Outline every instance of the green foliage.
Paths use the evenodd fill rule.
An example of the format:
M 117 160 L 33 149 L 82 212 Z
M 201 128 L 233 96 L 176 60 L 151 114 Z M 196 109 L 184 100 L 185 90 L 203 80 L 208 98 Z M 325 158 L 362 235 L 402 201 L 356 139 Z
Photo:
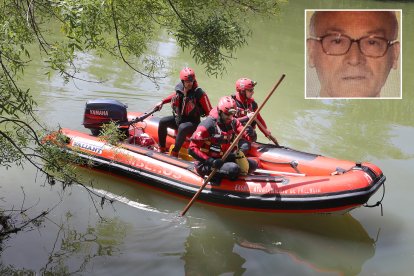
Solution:
M 161 58 L 145 55 L 159 29 L 165 30 L 177 40 L 178 44 L 184 49 L 188 49 L 197 63 L 204 64 L 207 72 L 214 75 L 221 74 L 225 69 L 225 64 L 230 61 L 234 52 L 239 48 L 246 44 L 251 33 L 248 27 L 248 17 L 256 15 L 277 14 L 279 7 L 276 0 L 261 1 L 257 0 L 212 0 L 208 1 L 188 0 L 142 0 L 138 1 L 124 0 L 47 0 L 17 1 L 5 0 L 0 3 L 0 61 L 2 69 L 0 73 L 1 113 L 31 112 L 34 104 L 27 91 L 23 91 L 14 82 L 30 62 L 29 44 L 36 43 L 44 54 L 47 67 L 52 71 L 57 71 L 67 80 L 75 76 L 78 71 L 74 64 L 77 53 L 93 50 L 101 53 L 105 52 L 122 59 L 134 70 L 156 81 L 158 69 L 163 67 L 164 63 Z M 47 34 L 60 32 L 60 36 L 52 38 Z
M 30 94 L 30 90 L 21 88 L 17 81 L 24 76 L 25 69 L 31 62 L 32 51 L 39 51 L 45 62 L 47 72 L 58 72 L 67 81 L 75 77 L 79 71 L 74 62 L 78 55 L 90 51 L 109 54 L 121 59 L 132 69 L 156 83 L 159 76 L 159 69 L 164 66 L 163 58 L 147 55 L 155 36 L 162 30 L 175 38 L 182 49 L 188 49 L 197 63 L 204 64 L 207 72 L 213 75 L 221 74 L 225 69 L 225 64 L 231 60 L 234 52 L 246 44 L 251 33 L 248 20 L 250 16 L 276 14 L 278 10 L 278 0 L 212 0 L 208 1 L 190 0 L 35 0 L 29 1 L 13 0 L 2 0 L 0 4 L 0 166 L 9 166 L 13 164 L 22 165 L 27 161 L 42 171 L 57 173 L 66 184 L 70 184 L 76 176 L 73 168 L 68 161 L 82 162 L 60 150 L 59 145 L 51 143 L 42 144 L 39 132 L 47 133 L 42 124 L 38 121 L 34 112 L 36 104 Z M 106 141 L 116 145 L 122 138 L 114 126 L 110 124 L 103 131 Z
M 103 125 L 99 135 L 101 141 L 102 140 L 111 145 L 115 145 L 115 146 L 119 145 L 121 141 L 125 140 L 128 136 L 124 132 L 119 129 L 117 123 L 112 121 L 108 123 Z
M 147 54 L 156 35 L 162 30 L 176 39 L 181 48 L 189 50 L 197 63 L 204 65 L 207 73 L 217 76 L 225 71 L 225 64 L 231 60 L 234 52 L 247 43 L 250 34 L 248 17 L 256 15 L 269 15 L 278 13 L 278 0 L 211 0 L 207 1 L 191 0 L 4 0 L 0 2 L 0 166 L 8 167 L 12 165 L 24 166 L 27 162 L 46 175 L 48 181 L 52 186 L 58 178 L 64 187 L 73 183 L 80 183 L 75 164 L 90 165 L 76 155 L 67 153 L 64 149 L 68 139 L 58 131 L 54 133 L 56 142 L 44 142 L 43 138 L 47 131 L 34 112 L 36 104 L 30 94 L 30 90 L 19 86 L 19 79 L 24 77 L 25 68 L 31 64 L 32 51 L 39 51 L 44 60 L 46 75 L 57 71 L 66 82 L 75 77 L 79 70 L 75 65 L 77 55 L 90 51 L 97 53 L 106 53 L 120 59 L 133 70 L 156 83 L 160 76 L 158 72 L 163 68 L 164 62 L 161 57 L 155 57 Z M 123 133 L 119 133 L 115 124 L 111 123 L 103 128 L 102 134 L 108 143 L 116 145 L 125 137 Z M 31 220 L 23 221 L 22 226 L 14 228 L 11 232 L 2 231 L 2 237 L 20 231 L 29 224 L 36 225 L 45 212 Z M 103 254 L 112 254 L 111 241 L 107 247 L 101 245 Z M 79 244 L 68 242 L 68 249 L 78 250 Z M 51 270 L 55 272 L 67 273 L 66 267 L 61 270 Z M 0 268 L 0 272 L 9 273 L 8 268 Z M 0 217 L 7 218 L 8 214 L 1 214 Z M 101 205 L 106 199 L 102 197 Z
M 64 188 L 69 185 L 73 183 L 77 183 L 82 180 L 80 180 L 77 174 L 77 165 L 87 166 L 91 167 L 93 165 L 91 161 L 83 159 L 77 155 L 72 154 L 63 150 L 70 139 L 59 131 L 48 135 L 54 137 L 53 141 L 48 141 L 43 143 L 34 150 L 40 156 L 42 156 L 43 162 L 42 169 L 50 176 L 49 181 L 50 184 L 54 184 L 54 180 L 57 179 L 62 183 Z M 43 139 L 46 139 L 46 135 Z
M 34 42 L 34 37 L 21 12 L 19 2 L 9 1 L 3 1 L 0 5 L 0 76 L 0 115 L 9 115 L 17 119 L 20 113 L 24 113 L 28 114 L 32 113 L 34 102 L 29 94 L 29 90 L 23 90 L 18 87 L 16 83 L 18 76 L 24 72 L 24 68 L 29 63 L 30 54 L 26 47 L 30 43 Z
M 13 164 L 21 164 L 22 157 L 23 157 L 22 153 L 17 149 L 22 146 L 22 143 L 17 142 L 16 140 L 11 141 L 7 138 L 10 137 L 15 137 L 15 133 L 11 131 L 2 131 L 0 137 L 0 166 L 10 167 L 12 163 Z M 27 143 L 23 143 L 24 146 Z

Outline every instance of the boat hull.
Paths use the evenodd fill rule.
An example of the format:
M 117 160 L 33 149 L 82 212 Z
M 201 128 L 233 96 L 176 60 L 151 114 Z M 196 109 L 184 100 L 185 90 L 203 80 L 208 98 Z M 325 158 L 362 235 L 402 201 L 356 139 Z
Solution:
M 327 158 L 319 155 L 305 153 L 282 147 L 277 148 L 271 145 L 255 143 L 252 148 L 252 156 L 260 163 L 261 173 L 240 177 L 235 181 L 224 179 L 218 187 L 208 184 L 199 196 L 199 201 L 228 208 L 265 212 L 300 213 L 343 213 L 365 204 L 368 200 L 385 182 L 385 177 L 379 168 L 369 163 L 357 164 L 353 162 Z M 85 133 L 68 129 L 61 129 L 62 134 L 69 138 L 67 144 L 62 145 L 62 149 L 93 162 L 95 168 L 131 178 L 147 185 L 178 196 L 189 198 L 196 194 L 204 180 L 194 171 L 194 163 L 158 153 L 150 148 L 124 143 L 117 147 L 107 144 L 96 137 Z M 346 171 L 337 171 L 332 168 L 345 167 Z M 150 134 L 154 129 L 148 128 Z M 149 118 L 148 126 L 153 118 Z

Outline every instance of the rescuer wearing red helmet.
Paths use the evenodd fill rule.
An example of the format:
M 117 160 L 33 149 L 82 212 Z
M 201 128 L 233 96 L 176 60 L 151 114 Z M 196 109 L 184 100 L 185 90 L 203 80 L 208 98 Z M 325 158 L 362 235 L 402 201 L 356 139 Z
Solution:
M 171 103 L 173 115 L 171 116 L 163 117 L 159 122 L 158 132 L 159 146 L 159 152 L 166 152 L 166 144 L 167 128 L 177 129 L 177 134 L 174 147 L 170 155 L 177 157 L 180 149 L 184 142 L 187 136 L 192 134 L 195 130 L 200 122 L 200 117 L 208 115 L 212 107 L 207 94 L 198 85 L 195 74 L 193 69 L 186 67 L 180 71 L 180 82 L 175 86 L 175 91 L 168 96 L 154 107 L 160 111 L 164 103 Z
M 253 97 L 254 92 L 254 88 L 256 85 L 258 83 L 247 78 L 241 78 L 236 81 L 236 94 L 231 96 L 236 101 L 237 107 L 237 112 L 235 116 L 242 125 L 246 124 L 249 119 L 258 108 L 258 104 L 256 102 Z M 258 126 L 262 133 L 267 137 L 272 133 L 269 131 L 265 122 L 259 113 L 255 120 L 259 122 Z M 251 127 L 256 128 L 256 122 L 253 122 Z M 243 151 L 247 151 L 249 149 L 243 149 Z M 256 133 L 252 134 L 257 137 Z M 256 141 L 256 138 L 252 139 Z
M 225 96 L 220 99 L 217 107 L 212 109 L 208 117 L 200 123 L 191 138 L 191 142 L 188 150 L 189 154 L 197 160 L 196 165 L 197 172 L 201 175 L 207 175 L 215 168 L 219 169 L 211 184 L 218 185 L 222 176 L 235 180 L 240 174 L 240 168 L 236 161 L 235 149 L 224 162 L 220 159 L 228 149 L 233 141 L 243 128 L 243 125 L 233 117 L 237 111 L 237 106 L 235 100 L 229 96 Z M 257 163 L 255 160 L 248 158 L 248 172 L 251 173 L 257 168 Z M 246 131 L 243 135 L 244 141 L 251 142 L 251 138 Z

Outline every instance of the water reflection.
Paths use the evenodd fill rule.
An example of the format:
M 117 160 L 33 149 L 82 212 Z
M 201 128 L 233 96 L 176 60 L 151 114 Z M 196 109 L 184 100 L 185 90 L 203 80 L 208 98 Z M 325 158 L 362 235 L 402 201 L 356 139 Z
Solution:
M 341 216 L 319 215 L 299 215 L 265 214 L 224 209 L 205 205 L 192 206 L 191 213 L 185 218 L 179 218 L 177 222 L 186 226 L 190 232 L 184 243 L 182 258 L 186 275 L 218 275 L 229 273 L 236 275 L 241 275 L 246 272 L 255 274 L 262 273 L 271 267 L 283 271 L 295 272 L 303 274 L 303 269 L 311 274 L 325 272 L 343 275 L 354 275 L 359 273 L 364 263 L 375 255 L 375 242 L 360 223 L 349 214 Z M 93 177 L 98 180 L 95 184 L 95 190 L 115 198 L 120 198 L 130 206 L 151 212 L 155 210 L 169 218 L 173 212 L 178 214 L 187 201 L 144 186 L 139 183 L 117 178 L 103 173 L 96 173 Z
M 202 220 L 195 218 L 190 218 L 188 222 L 191 232 L 186 242 L 186 251 L 182 258 L 185 262 L 185 270 L 188 275 L 217 275 L 230 272 L 240 275 L 247 270 L 263 271 L 272 267 L 281 271 L 299 272 L 305 269 L 315 272 L 327 272 L 342 275 L 354 275 L 359 274 L 364 263 L 374 255 L 375 251 L 374 241 L 357 220 L 350 215 L 340 216 L 324 216 L 268 215 L 273 221 L 265 220 L 263 215 L 230 213 L 226 215 L 221 214 L 213 219 Z M 260 255 L 249 253 L 250 249 L 255 251 L 259 250 L 268 254 L 267 258 Z M 254 267 L 258 265 L 263 265 L 262 269 Z M 261 259 L 259 263 L 254 258 Z
M 101 220 L 94 226 L 89 226 L 84 230 L 80 230 L 71 222 L 72 214 L 68 212 L 64 221 L 59 225 L 54 225 L 60 227 L 55 236 L 50 235 L 50 240 L 53 241 L 53 245 L 48 253 L 47 262 L 40 267 L 38 271 L 24 268 L 16 268 L 12 265 L 3 265 L 0 260 L 0 275 L 37 275 L 38 273 L 42 275 L 68 275 L 73 274 L 78 275 L 87 273 L 93 263 L 98 259 L 102 257 L 115 256 L 121 253 L 120 248 L 123 243 L 129 226 L 125 223 L 116 218 L 112 219 Z M 22 252 L 11 253 L 21 256 Z M 38 254 L 42 255 L 43 251 L 39 250 Z
M 73 274 L 85 272 L 85 270 L 94 258 L 105 256 L 113 256 L 120 253 L 120 247 L 126 235 L 127 225 L 117 219 L 100 221 L 95 227 L 89 226 L 86 231 L 82 232 L 70 227 L 69 220 L 61 229 L 57 235 L 55 245 L 49 257 L 48 262 L 41 270 L 42 274 L 52 273 L 53 274 Z
M 188 225 L 191 229 L 190 234 L 185 242 L 184 255 L 181 257 L 184 262 L 185 275 L 219 275 L 232 272 L 232 275 L 241 275 L 247 270 L 243 266 L 246 261 L 247 260 L 234 251 L 235 240 L 231 231 L 224 225 L 220 225 L 215 223 L 197 222 L 197 219 L 189 219 Z

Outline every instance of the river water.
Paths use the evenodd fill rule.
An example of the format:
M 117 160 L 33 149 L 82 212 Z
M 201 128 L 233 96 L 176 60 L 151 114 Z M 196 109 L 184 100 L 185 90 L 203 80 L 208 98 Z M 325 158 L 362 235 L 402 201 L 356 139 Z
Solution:
M 182 52 L 172 39 L 161 33 L 155 44 L 154 53 L 166 58 L 169 77 L 161 81 L 159 91 L 149 81 L 138 76 L 122 64 L 108 57 L 99 58 L 91 54 L 82 55 L 78 63 L 84 70 L 81 77 L 91 80 L 104 79 L 102 84 L 76 81 L 66 84 L 57 76 L 46 79 L 40 62 L 27 73 L 22 84 L 30 88 L 39 105 L 39 116 L 50 125 L 85 130 L 81 124 L 84 105 L 87 100 L 104 97 L 117 99 L 128 104 L 130 110 L 145 111 L 170 92 L 176 83 L 179 70 L 188 65 L 195 69 L 200 86 L 207 90 L 212 102 L 216 103 L 219 97 L 233 92 L 235 79 L 248 77 L 258 81 L 255 98 L 260 102 L 283 72 L 286 76 L 285 80 L 262 112 L 272 131 L 282 145 L 306 151 L 344 159 L 372 162 L 382 168 L 387 178 L 382 217 L 380 208 L 359 208 L 346 215 L 294 215 L 264 214 L 224 209 L 196 203 L 184 219 L 177 216 L 188 201 L 150 188 L 142 183 L 112 175 L 85 169 L 78 169 L 85 180 L 93 180 L 93 190 L 114 200 L 113 204 L 106 203 L 101 209 L 99 199 L 93 202 L 83 187 L 72 186 L 63 190 L 59 184 L 50 187 L 31 167 L 0 169 L 0 209 L 30 208 L 28 213 L 34 215 L 48 208 L 54 208 L 40 225 L 13 236 L 2 244 L 3 250 L 0 254 L 0 272 L 7 274 L 11 272 L 104 275 L 357 275 L 411 275 L 414 268 L 414 216 L 411 208 L 414 173 L 414 117 L 412 113 L 414 106 L 413 56 L 414 40 L 410 28 L 414 23 L 414 4 L 406 1 L 317 1 L 308 2 L 303 0 L 283 4 L 280 17 L 250 21 L 254 34 L 248 46 L 238 51 L 227 72 L 217 79 L 205 75 L 202 66 L 195 65 L 188 52 Z M 304 100 L 304 9 L 339 8 L 403 9 L 402 72 L 403 100 Z M 168 116 L 170 109 L 166 106 L 159 114 Z M 382 197 L 378 192 L 370 201 L 374 203 Z

